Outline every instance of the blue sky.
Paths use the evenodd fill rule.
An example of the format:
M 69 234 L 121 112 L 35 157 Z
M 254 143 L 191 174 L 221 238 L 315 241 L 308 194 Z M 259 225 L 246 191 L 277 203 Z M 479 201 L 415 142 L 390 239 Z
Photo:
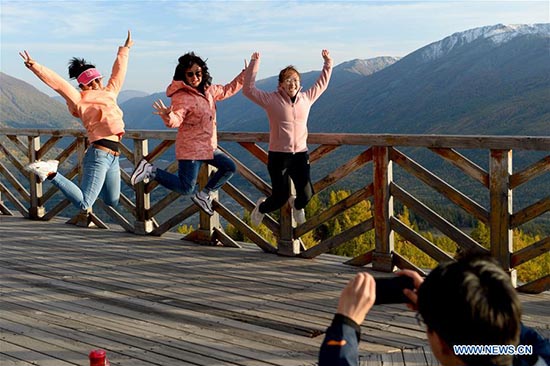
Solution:
M 164 91 L 170 81 L 179 56 L 188 51 L 193 51 L 207 60 L 215 83 L 227 83 L 240 71 L 252 52 L 259 51 L 263 59 L 258 79 L 275 75 L 288 64 L 293 64 L 301 71 L 319 70 L 322 65 L 321 49 L 329 49 L 336 64 L 358 58 L 365 59 L 380 56 L 403 56 L 453 33 L 488 25 L 546 23 L 550 22 L 549 1 L 269 1 L 207 1 L 145 0 L 89 1 L 0 0 L 1 12 L 1 47 L 0 70 L 9 75 L 25 81 L 50 95 L 55 95 L 24 67 L 18 52 L 27 49 L 34 59 L 66 77 L 68 60 L 73 56 L 82 57 L 95 64 L 105 75 L 109 74 L 118 46 L 123 44 L 128 28 L 132 31 L 135 44 L 131 51 L 129 69 L 124 89 L 138 90 L 150 93 Z

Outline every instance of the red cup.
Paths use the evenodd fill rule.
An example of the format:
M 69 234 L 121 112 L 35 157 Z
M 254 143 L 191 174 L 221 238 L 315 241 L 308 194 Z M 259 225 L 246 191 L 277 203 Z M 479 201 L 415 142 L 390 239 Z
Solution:
M 102 349 L 93 349 L 89 354 L 89 356 L 90 366 L 109 366 L 110 364 L 108 360 L 107 361 L 106 351 Z

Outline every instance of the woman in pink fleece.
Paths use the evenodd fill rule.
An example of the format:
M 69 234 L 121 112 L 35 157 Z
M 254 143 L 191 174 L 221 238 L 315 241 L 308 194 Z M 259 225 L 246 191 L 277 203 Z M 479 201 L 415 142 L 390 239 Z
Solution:
M 226 85 L 219 85 L 213 84 L 206 62 L 191 52 L 179 57 L 172 83 L 167 88 L 167 96 L 171 98 L 171 105 L 167 108 L 161 100 L 156 101 L 153 106 L 167 127 L 178 129 L 176 140 L 176 157 L 178 161 L 178 172 L 177 176 L 154 166 L 144 159 L 139 162 L 134 171 L 131 178 L 131 183 L 136 184 L 146 179 L 154 179 L 167 188 L 183 195 L 193 194 L 192 199 L 201 209 L 209 215 L 213 214 L 211 193 L 216 191 L 231 178 L 236 170 L 236 165 L 228 156 L 217 148 L 217 139 L 216 102 L 231 97 L 241 89 L 244 77 L 244 70 L 232 81 Z M 214 166 L 217 170 L 210 178 L 204 188 L 200 191 L 196 191 L 198 172 L 203 163 Z
M 119 144 L 124 132 L 123 114 L 117 103 L 117 97 L 125 79 L 128 61 L 129 49 L 134 44 L 129 30 L 124 47 L 119 47 L 117 57 L 114 63 L 111 76 L 106 86 L 103 86 L 101 73 L 93 65 L 89 64 L 83 59 L 73 58 L 69 64 L 69 77 L 77 80 L 80 90 L 75 89 L 71 84 L 51 70 L 37 63 L 27 51 L 20 53 L 26 67 L 30 69 L 35 75 L 64 98 L 71 114 L 81 120 L 86 130 L 90 146 L 86 151 L 83 161 L 83 175 L 80 187 L 57 172 L 58 160 L 38 161 L 34 162 L 27 166 L 27 170 L 39 176 L 40 181 L 49 180 L 78 208 L 84 210 L 91 207 L 100 194 L 104 202 L 111 206 L 115 206 L 119 203 L 120 191 Z
M 299 225 L 305 222 L 305 216 L 304 209 L 314 193 L 310 177 L 310 168 L 307 144 L 307 120 L 311 106 L 327 88 L 332 73 L 332 60 L 328 50 L 322 50 L 324 65 L 319 78 L 313 86 L 305 91 L 301 91 L 300 80 L 300 73 L 291 65 L 280 71 L 278 81 L 278 90 L 273 92 L 261 91 L 255 87 L 255 79 L 259 68 L 260 56 L 258 52 L 253 53 L 250 64 L 246 70 L 243 88 L 243 94 L 255 103 L 265 109 L 269 120 L 270 133 L 268 159 L 268 170 L 272 184 L 272 195 L 266 199 L 265 197 L 260 198 L 251 214 L 251 221 L 253 225 L 259 225 L 265 214 L 280 208 L 288 201 L 292 205 L 294 218 Z M 296 188 L 296 197 L 290 195 L 290 189 L 289 178 L 291 178 Z

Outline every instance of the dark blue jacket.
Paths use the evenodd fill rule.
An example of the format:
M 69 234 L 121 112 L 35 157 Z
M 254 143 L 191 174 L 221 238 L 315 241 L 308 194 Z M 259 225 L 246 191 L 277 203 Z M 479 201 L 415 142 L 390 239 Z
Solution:
M 326 335 L 321 347 L 319 357 L 319 366 L 356 366 L 359 364 L 358 359 L 358 347 L 360 339 L 360 327 L 352 319 L 340 314 L 335 314 L 334 318 L 331 325 L 326 331 Z
M 358 352 L 358 347 L 360 340 L 360 326 L 348 317 L 340 314 L 336 314 L 331 324 L 327 330 L 325 338 L 321 346 L 319 357 L 319 366 L 355 366 L 359 365 Z M 533 345 L 533 354 L 524 356 L 516 356 L 513 362 L 513 366 L 531 366 L 535 364 L 539 358 L 545 361 L 548 366 L 550 366 L 550 340 L 543 337 L 533 329 L 525 326 L 521 323 L 520 345 Z

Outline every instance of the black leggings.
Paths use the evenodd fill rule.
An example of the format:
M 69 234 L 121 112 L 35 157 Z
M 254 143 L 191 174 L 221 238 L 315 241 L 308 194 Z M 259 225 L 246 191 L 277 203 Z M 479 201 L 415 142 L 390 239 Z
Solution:
M 294 153 L 276 152 L 269 151 L 268 156 L 268 171 L 271 179 L 272 187 L 272 195 L 265 200 L 259 207 L 260 213 L 268 213 L 276 210 L 282 207 L 288 200 L 290 196 L 290 188 L 289 177 L 293 181 L 296 191 L 296 199 L 294 204 L 296 209 L 303 209 L 311 199 L 314 193 L 312 184 L 310 178 L 310 171 L 309 156 L 307 152 Z

